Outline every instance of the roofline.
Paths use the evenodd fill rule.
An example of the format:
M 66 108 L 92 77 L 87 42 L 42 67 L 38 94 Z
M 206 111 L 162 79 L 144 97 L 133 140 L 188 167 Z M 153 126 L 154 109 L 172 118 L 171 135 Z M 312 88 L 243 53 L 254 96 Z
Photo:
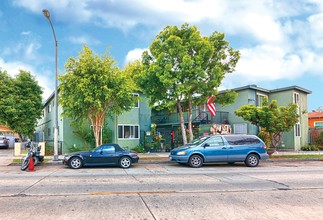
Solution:
M 285 91 L 290 90 L 298 90 L 303 92 L 307 94 L 311 94 L 313 92 L 309 90 L 301 87 L 299 86 L 294 85 L 292 86 L 286 87 L 275 89 L 270 90 L 259 87 L 257 85 L 253 84 L 252 85 L 242 86 L 244 87 L 239 87 L 231 89 L 232 90 L 238 91 L 250 89 L 264 92 L 269 93 L 273 93 Z
M 303 92 L 307 94 L 311 94 L 313 92 L 309 90 L 301 87 L 300 86 L 292 85 L 294 86 L 285 87 L 276 89 L 270 90 L 270 93 L 281 92 L 281 91 L 292 90 L 298 90 Z
M 259 87 L 257 85 L 253 84 L 252 85 L 242 86 L 244 87 L 239 87 L 231 89 L 232 90 L 239 91 L 244 90 L 251 89 L 264 92 L 269 93 L 270 93 L 270 90 Z
M 55 91 L 43 102 L 43 106 L 46 106 L 50 101 L 51 100 L 53 99 L 55 95 Z

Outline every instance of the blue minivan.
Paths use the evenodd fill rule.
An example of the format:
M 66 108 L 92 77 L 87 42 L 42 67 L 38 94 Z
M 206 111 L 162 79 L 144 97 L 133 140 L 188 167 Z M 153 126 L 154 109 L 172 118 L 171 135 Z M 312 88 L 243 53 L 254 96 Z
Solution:
M 171 150 L 169 157 L 170 157 L 170 161 L 180 163 L 187 164 L 195 168 L 201 167 L 205 163 L 228 162 L 228 163 L 243 162 L 250 167 L 254 167 L 258 166 L 260 160 L 268 159 L 268 155 L 266 152 L 266 145 L 261 139 L 254 135 L 244 135 L 228 134 L 226 135 L 216 135 L 203 137 L 195 140 L 191 143 L 185 145 Z

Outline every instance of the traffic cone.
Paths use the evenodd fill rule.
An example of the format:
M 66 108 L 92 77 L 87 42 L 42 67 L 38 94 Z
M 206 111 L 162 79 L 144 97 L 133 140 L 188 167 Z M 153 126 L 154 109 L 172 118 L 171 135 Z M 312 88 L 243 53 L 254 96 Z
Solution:
M 27 172 L 34 172 L 35 171 L 34 168 L 34 163 L 32 155 L 30 158 L 30 162 L 29 163 Z

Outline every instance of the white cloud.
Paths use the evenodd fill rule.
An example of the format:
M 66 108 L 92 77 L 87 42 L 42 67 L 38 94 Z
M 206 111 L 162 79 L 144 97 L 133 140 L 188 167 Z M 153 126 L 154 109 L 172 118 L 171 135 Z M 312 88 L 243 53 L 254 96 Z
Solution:
M 1 53 L 2 56 L 9 56 L 14 57 L 17 59 L 23 60 L 26 61 L 39 61 L 40 57 L 38 54 L 38 49 L 42 48 L 41 47 L 41 44 L 36 41 L 32 42 L 28 42 L 30 43 L 22 42 L 17 42 L 15 46 L 13 47 L 4 47 Z
M 68 39 L 74 44 L 82 44 L 93 45 L 97 45 L 101 43 L 100 41 L 90 36 L 82 36 L 74 37 L 72 36 Z
M 125 64 L 130 63 L 128 62 L 132 62 L 141 58 L 142 53 L 146 50 L 148 49 L 137 48 L 135 49 L 134 49 L 128 52 L 125 59 Z
M 107 28 L 115 28 L 139 37 L 138 30 L 148 35 L 154 36 L 167 25 L 180 25 L 186 22 L 202 27 L 202 33 L 207 35 L 216 30 L 224 33 L 236 42 L 236 49 L 240 50 L 242 55 L 235 72 L 229 75 L 224 81 L 234 84 L 245 83 L 255 83 L 263 81 L 273 81 L 281 79 L 295 79 L 305 74 L 322 74 L 323 56 L 321 52 L 323 47 L 323 0 L 305 0 L 301 1 L 289 0 L 241 0 L 237 1 L 217 0 L 130 0 L 91 0 L 81 0 L 77 1 L 69 0 L 64 1 L 50 0 L 46 1 L 30 0 L 14 0 L 15 5 L 26 8 L 40 15 L 43 8 L 49 9 L 52 14 L 53 19 L 66 23 L 88 23 Z M 5 48 L 2 53 L 35 54 L 40 45 L 32 45 L 30 41 L 28 46 L 18 44 L 16 50 Z M 88 35 L 69 38 L 71 42 L 78 44 L 83 43 L 97 45 L 101 42 Z M 138 48 L 128 52 L 125 59 L 125 63 L 138 59 L 144 49 Z
M 42 9 L 47 9 L 50 11 L 51 19 L 58 21 L 68 21 L 72 23 L 84 22 L 88 22 L 92 15 L 92 12 L 87 10 L 87 5 L 92 3 L 87 0 L 80 0 L 76 1 L 72 0 L 66 0 L 62 1 L 52 0 L 43 1 L 35 0 L 13 0 L 13 4 L 16 6 L 24 7 L 37 14 L 42 14 Z
M 21 32 L 21 35 L 30 35 L 31 33 L 31 31 L 25 31 Z
M 20 61 L 16 61 L 6 62 L 0 57 L 0 66 L 3 71 L 7 71 L 8 75 L 14 76 L 18 74 L 20 70 L 28 71 L 33 75 L 35 76 L 38 83 L 43 89 L 43 100 L 47 99 L 49 97 L 53 90 L 53 80 L 49 79 L 47 74 L 42 73 L 38 73 L 31 65 L 24 63 Z
M 309 37 L 315 47 L 322 49 L 323 47 L 323 43 L 322 45 L 323 39 L 323 13 L 319 13 L 321 14 L 316 14 L 309 17 L 308 20 L 310 28 L 311 31 L 307 34 L 311 35 Z

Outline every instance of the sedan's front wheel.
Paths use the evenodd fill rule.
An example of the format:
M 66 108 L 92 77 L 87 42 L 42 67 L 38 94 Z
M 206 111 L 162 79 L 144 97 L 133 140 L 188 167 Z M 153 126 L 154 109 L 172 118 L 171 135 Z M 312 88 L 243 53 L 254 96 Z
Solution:
M 202 166 L 203 164 L 203 160 L 201 156 L 197 155 L 194 155 L 190 157 L 189 160 L 189 164 L 191 167 L 198 168 Z
M 119 162 L 120 167 L 126 169 L 130 167 L 132 163 L 132 162 L 130 158 L 126 156 L 125 156 L 121 158 Z
M 259 162 L 259 156 L 255 154 L 252 154 L 248 155 L 245 161 L 245 164 L 249 167 L 254 167 L 258 166 Z
M 82 166 L 82 159 L 78 157 L 74 157 L 70 159 L 68 164 L 70 168 L 77 169 L 81 168 Z

